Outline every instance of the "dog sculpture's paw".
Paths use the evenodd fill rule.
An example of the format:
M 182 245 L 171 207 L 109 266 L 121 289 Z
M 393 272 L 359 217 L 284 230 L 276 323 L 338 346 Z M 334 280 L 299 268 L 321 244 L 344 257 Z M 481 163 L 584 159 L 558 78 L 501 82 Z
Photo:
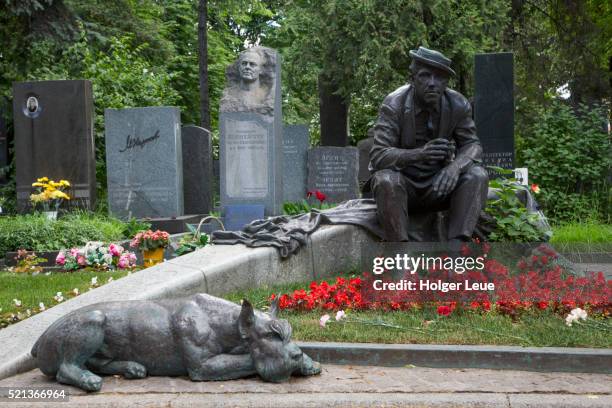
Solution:
M 134 362 L 129 362 L 127 366 L 126 370 L 124 373 L 124 377 L 128 379 L 137 379 L 144 378 L 147 376 L 147 372 L 146 368 L 142 365 L 138 363 Z

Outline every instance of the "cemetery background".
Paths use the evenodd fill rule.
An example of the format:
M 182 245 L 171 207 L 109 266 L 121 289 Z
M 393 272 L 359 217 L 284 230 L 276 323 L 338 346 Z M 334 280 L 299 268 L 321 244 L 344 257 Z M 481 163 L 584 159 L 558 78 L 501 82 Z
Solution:
M 606 78 L 606 38 L 610 39 L 610 11 L 597 2 L 573 6 L 544 1 L 519 5 L 502 1 L 489 2 L 486 9 L 478 2 L 466 2 L 455 8 L 442 2 L 432 6 L 399 2 L 395 5 L 352 2 L 341 7 L 333 0 L 318 8 L 305 3 L 296 4 L 249 2 L 250 12 L 245 12 L 247 3 L 208 4 L 208 84 L 212 156 L 218 157 L 219 139 L 218 105 L 224 82 L 224 70 L 246 44 L 257 42 L 278 49 L 283 61 L 283 118 L 286 124 L 302 126 L 296 130 L 298 150 L 286 149 L 286 154 L 305 155 L 304 134 L 316 150 L 309 151 L 306 163 L 319 151 L 353 145 L 365 139 L 383 95 L 404 82 L 409 62 L 407 51 L 424 39 L 433 48 L 441 49 L 455 61 L 459 75 L 452 87 L 469 96 L 474 96 L 474 55 L 486 52 L 514 51 L 515 85 L 515 166 L 529 167 L 529 178 L 543 190 L 539 198 L 556 229 L 555 242 L 589 243 L 590 251 L 606 253 L 612 240 L 610 221 L 610 177 L 609 134 L 602 130 L 609 115 L 609 82 Z M 126 5 L 119 1 L 101 8 L 97 3 L 75 1 L 16 4 L 0 11 L 2 48 L 0 90 L 6 98 L 0 110 L 0 167 L 7 182 L 0 189 L 5 213 L 16 210 L 15 159 L 14 128 L 11 109 L 13 81 L 87 78 L 92 82 L 95 114 L 93 118 L 98 202 L 94 219 L 105 220 L 110 184 L 107 169 L 104 110 L 154 106 L 178 106 L 182 124 L 203 124 L 197 87 L 199 78 L 196 45 L 197 2 L 187 0 Z M 350 180 L 357 180 L 357 151 L 345 148 L 355 171 Z M 76 285 L 81 292 L 93 286 L 88 274 Z M 558 89 L 568 83 L 571 95 L 568 101 L 558 96 Z M 211 207 L 183 214 L 208 213 L 220 204 L 216 197 Z M 553 36 L 555 47 L 544 49 L 542 37 Z M 299 193 L 294 192 L 282 201 L 300 201 Z M 310 180 L 308 190 L 327 190 Z M 346 164 L 328 169 L 332 178 Z M 410 31 L 396 33 L 390 27 L 410 27 Z M 304 169 L 291 177 L 303 179 L 309 168 Z M 122 15 L 125 25 L 115 24 L 115 15 Z M 369 26 L 378 27 L 377 36 L 370 35 Z M 50 30 L 56 17 L 61 30 Z M 331 123 L 327 112 L 337 113 Z M 112 239 L 128 238 L 117 233 Z M 8 297 L 8 308 L 16 306 Z M 69 297 L 69 286 L 62 294 Z

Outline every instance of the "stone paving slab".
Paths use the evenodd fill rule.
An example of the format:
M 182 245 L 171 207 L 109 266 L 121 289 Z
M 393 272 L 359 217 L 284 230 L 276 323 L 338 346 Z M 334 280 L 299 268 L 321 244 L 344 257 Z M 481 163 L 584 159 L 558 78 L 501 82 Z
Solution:
M 53 404 L 46 402 L 44 406 L 70 407 L 75 406 L 177 406 L 254 406 L 258 407 L 288 405 L 303 407 L 314 406 L 501 406 L 578 406 L 612 406 L 612 375 L 597 374 L 542 373 L 520 371 L 469 369 L 401 368 L 325 365 L 320 376 L 303 378 L 295 377 L 283 384 L 266 383 L 257 378 L 220 382 L 192 382 L 185 378 L 155 377 L 139 380 L 126 380 L 117 376 L 106 377 L 102 391 L 95 394 L 88 394 L 74 387 L 64 386 L 70 394 L 70 401 Z M 44 376 L 37 369 L 0 381 L 0 387 L 57 387 L 56 383 Z M 1 406 L 28 406 L 11 402 Z

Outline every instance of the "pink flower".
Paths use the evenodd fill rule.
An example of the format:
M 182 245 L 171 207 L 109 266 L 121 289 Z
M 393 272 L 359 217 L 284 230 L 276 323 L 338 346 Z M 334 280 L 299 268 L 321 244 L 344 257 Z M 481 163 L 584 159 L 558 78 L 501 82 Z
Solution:
M 339 310 L 336 314 L 335 318 L 337 322 L 338 321 L 339 321 L 346 316 L 346 314 L 343 310 Z
M 124 269 L 129 267 L 130 265 L 130 258 L 129 254 L 123 254 L 125 255 L 121 255 L 117 265 L 120 269 Z
M 137 258 L 135 254 L 130 252 L 128 255 L 130 263 L 132 263 L 132 264 L 136 262 Z
M 320 318 L 320 319 L 319 323 L 321 327 L 325 327 L 327 322 L 330 318 L 330 317 L 327 313 Z
M 85 257 L 78 255 L 77 259 L 77 263 L 82 266 L 85 266 L 87 262 L 86 261 Z
M 65 255 L 63 251 L 60 251 L 57 256 L 56 259 L 56 264 L 60 265 L 64 265 L 65 263 Z
M 70 251 L 70 255 L 73 257 L 77 257 L 78 253 L 78 248 L 71 248 Z
M 119 256 L 123 253 L 124 249 L 122 246 L 113 244 L 110 244 L 109 248 L 109 252 L 114 256 Z

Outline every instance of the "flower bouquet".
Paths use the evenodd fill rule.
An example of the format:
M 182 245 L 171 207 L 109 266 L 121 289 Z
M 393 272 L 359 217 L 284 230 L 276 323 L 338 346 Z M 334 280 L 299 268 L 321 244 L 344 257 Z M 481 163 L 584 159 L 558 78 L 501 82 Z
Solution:
M 129 251 L 125 251 L 122 246 L 115 244 L 111 244 L 107 246 L 100 242 L 91 242 L 82 248 L 73 248 L 68 251 L 60 251 L 56 258 L 56 264 L 62 266 L 64 270 L 70 271 L 88 267 L 96 269 L 106 270 L 119 269 L 133 269 L 136 265 L 136 255 Z
M 139 249 L 143 251 L 145 268 L 162 262 L 164 250 L 169 244 L 169 235 L 167 232 L 158 230 L 154 231 L 148 230 L 137 233 L 132 240 L 130 244 L 130 247 Z
M 70 197 L 64 190 L 70 187 L 70 183 L 66 180 L 61 180 L 58 182 L 51 180 L 47 177 L 43 177 L 37 179 L 37 181 L 31 185 L 36 188 L 36 193 L 30 195 L 30 200 L 36 208 L 37 204 L 42 204 L 44 213 L 46 214 L 48 219 L 57 219 L 57 212 L 63 200 L 70 200 Z

